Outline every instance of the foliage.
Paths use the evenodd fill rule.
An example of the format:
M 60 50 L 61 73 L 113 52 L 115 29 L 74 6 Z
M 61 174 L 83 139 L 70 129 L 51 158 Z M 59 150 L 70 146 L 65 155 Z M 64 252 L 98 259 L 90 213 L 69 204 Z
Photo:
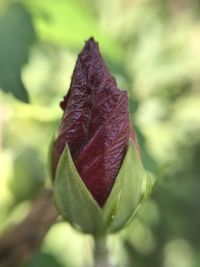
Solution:
M 22 5 L 18 4 L 14 4 L 4 9 L 0 17 L 0 88 L 6 92 L 10 92 L 17 98 L 25 102 L 28 102 L 28 94 L 22 81 L 21 76 L 22 67 L 27 63 L 29 49 L 35 37 L 34 29 L 32 23 L 31 17 L 27 11 Z

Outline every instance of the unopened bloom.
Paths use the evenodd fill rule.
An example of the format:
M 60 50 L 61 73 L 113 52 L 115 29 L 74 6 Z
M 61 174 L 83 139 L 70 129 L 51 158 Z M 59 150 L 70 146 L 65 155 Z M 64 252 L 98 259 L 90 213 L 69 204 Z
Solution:
M 131 140 L 134 149 L 137 150 L 137 143 L 134 132 L 129 119 L 127 92 L 119 89 L 115 80 L 110 73 L 100 53 L 98 45 L 91 37 L 86 43 L 82 51 L 78 57 L 73 74 L 69 91 L 60 105 L 63 110 L 63 115 L 57 135 L 53 145 L 52 164 L 53 179 L 56 183 L 57 176 L 63 176 L 63 172 L 58 173 L 60 159 L 66 146 L 69 148 L 71 157 L 77 173 L 83 182 L 89 192 L 99 206 L 99 210 L 104 208 L 115 184 L 116 177 L 117 177 L 123 164 Z M 62 192 L 57 194 L 57 199 L 66 189 L 66 194 L 70 194 L 67 187 L 63 184 Z M 61 169 L 64 168 L 66 174 L 69 167 L 63 160 Z M 57 204 L 62 207 L 64 199 L 61 200 L 62 204 Z M 81 193 L 76 194 L 82 197 Z M 137 155 L 136 156 L 138 161 L 140 161 Z

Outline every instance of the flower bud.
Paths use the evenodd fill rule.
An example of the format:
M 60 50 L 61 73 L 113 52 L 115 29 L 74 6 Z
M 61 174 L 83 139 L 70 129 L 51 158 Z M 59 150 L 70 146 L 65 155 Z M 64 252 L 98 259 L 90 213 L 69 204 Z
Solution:
M 117 86 L 116 81 L 111 75 L 100 53 L 98 45 L 91 37 L 86 43 L 82 51 L 78 57 L 72 78 L 70 88 L 60 105 L 63 110 L 63 115 L 57 135 L 51 150 L 51 165 L 54 189 L 55 201 L 58 208 L 64 217 L 83 231 L 94 234 L 107 231 L 115 231 L 120 229 L 129 219 L 137 207 L 141 199 L 143 193 L 142 188 L 146 178 L 139 155 L 139 151 L 137 141 L 129 117 L 127 92 L 120 90 Z

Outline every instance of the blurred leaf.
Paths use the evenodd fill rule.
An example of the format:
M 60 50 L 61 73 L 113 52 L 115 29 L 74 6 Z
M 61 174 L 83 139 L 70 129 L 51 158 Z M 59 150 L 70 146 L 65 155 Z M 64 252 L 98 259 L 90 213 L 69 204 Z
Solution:
M 100 43 L 103 53 L 108 57 L 115 62 L 121 59 L 121 53 L 122 51 L 119 43 L 114 43 L 107 32 L 107 36 L 105 32 L 101 30 L 98 20 L 90 6 L 83 3 L 83 1 L 66 0 L 56 0 L 58 1 L 51 0 L 47 1 L 33 0 L 28 1 L 24 1 L 30 11 L 33 15 L 36 29 L 40 39 L 55 44 L 62 45 L 62 46 L 67 44 L 71 49 L 75 50 L 80 50 L 82 47 L 85 40 L 92 36 Z
M 38 252 L 32 259 L 22 266 L 25 267 L 37 267 L 39 266 L 44 267 L 46 266 L 51 267 L 64 267 L 64 265 L 57 261 L 57 259 L 52 255 L 46 253 L 40 252 Z
M 38 156 L 37 152 L 34 148 L 30 147 L 24 147 L 18 152 L 15 159 L 14 158 L 13 169 L 13 177 L 9 185 L 11 191 L 15 198 L 16 202 L 25 200 L 33 198 L 44 183 L 45 177 L 45 172 L 44 167 Z
M 21 72 L 24 65 L 28 60 L 28 54 L 30 46 L 34 39 L 35 35 L 30 15 L 23 6 L 19 4 L 15 4 L 10 6 L 9 7 L 0 17 L 0 87 L 3 91 L 12 93 L 15 97 L 25 102 L 29 102 L 28 94 L 21 78 Z
M 48 253 L 48 255 L 51 255 L 66 267 L 76 267 L 91 266 L 92 258 L 91 246 L 92 244 L 92 236 L 88 235 L 84 235 L 78 231 L 77 231 L 66 222 L 58 222 L 52 226 L 45 237 L 41 248 L 43 252 Z M 49 267 L 49 265 L 36 265 L 39 267 Z

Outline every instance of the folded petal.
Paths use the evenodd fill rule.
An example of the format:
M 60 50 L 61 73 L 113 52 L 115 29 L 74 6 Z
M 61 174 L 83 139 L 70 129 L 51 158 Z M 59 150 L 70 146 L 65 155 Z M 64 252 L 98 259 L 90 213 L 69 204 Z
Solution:
M 111 190 L 116 177 L 118 173 L 126 151 L 128 142 L 129 134 L 128 105 L 128 100 L 126 92 L 120 91 L 116 88 L 112 91 L 118 91 L 118 96 L 114 108 L 110 110 L 106 120 L 100 125 L 95 130 L 93 126 L 91 136 L 87 143 L 80 152 L 75 159 L 75 164 L 80 175 L 84 181 L 89 190 L 100 205 L 103 206 Z
M 117 88 L 116 82 L 110 73 L 99 51 L 98 44 L 91 37 L 86 43 L 82 51 L 78 57 L 73 74 L 69 91 L 60 105 L 64 112 L 55 145 L 54 152 L 54 174 L 60 157 L 67 142 L 73 159 L 80 175 L 90 192 L 101 206 L 103 206 L 111 190 L 127 149 L 128 139 L 130 135 L 130 124 L 128 112 L 128 100 L 127 93 Z

